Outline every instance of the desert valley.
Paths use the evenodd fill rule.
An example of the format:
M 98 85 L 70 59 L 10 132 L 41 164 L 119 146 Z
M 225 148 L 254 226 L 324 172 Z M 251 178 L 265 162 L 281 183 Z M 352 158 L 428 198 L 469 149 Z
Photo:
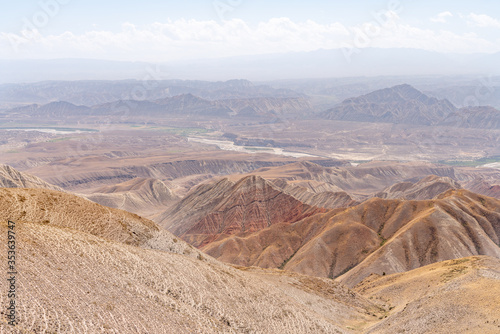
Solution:
M 220 82 L 169 80 L 159 82 L 143 101 L 123 98 L 139 81 L 83 81 L 1 85 L 0 121 L 0 210 L 2 217 L 2 237 L 7 236 L 8 220 L 16 223 L 17 247 L 17 333 L 498 333 L 500 329 L 500 115 L 500 100 L 493 99 L 491 105 L 472 107 L 453 104 L 450 100 L 468 87 L 447 86 L 445 80 L 419 78 L 419 89 L 405 82 L 349 96 L 348 83 L 339 80 L 320 83 L 338 96 L 320 90 L 318 81 L 252 83 L 244 79 Z M 359 87 L 374 87 L 385 80 L 358 78 Z M 0 323 L 0 333 L 13 332 L 5 315 Z M 7 290 L 7 281 L 2 279 L 1 290 Z M 2 305 L 7 304 L 7 295 L 1 294 Z M 417 80 L 403 77 L 390 80 Z
M 172 0 L 118 1 L 24 0 L 3 3 L 0 36 L 0 334 L 500 334 L 500 3 L 495 1 L 365 0 L 354 1 Z

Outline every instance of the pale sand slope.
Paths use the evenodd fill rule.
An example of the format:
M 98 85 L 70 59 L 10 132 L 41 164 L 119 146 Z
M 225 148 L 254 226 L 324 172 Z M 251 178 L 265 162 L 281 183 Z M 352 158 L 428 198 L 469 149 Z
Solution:
M 380 301 L 394 307 L 381 322 L 367 330 L 366 333 L 431 333 L 435 334 L 444 333 L 474 333 L 487 334 L 500 333 L 500 259 L 484 256 L 475 256 L 460 259 L 441 262 L 433 264 L 407 272 L 385 276 L 373 275 L 356 286 L 355 290 L 373 301 Z
M 16 221 L 17 249 L 18 254 L 17 267 L 17 311 L 20 322 L 16 332 L 23 333 L 255 333 L 345 333 L 348 326 L 373 319 L 372 313 L 382 314 L 380 308 L 338 283 L 330 280 L 284 275 L 280 282 L 267 282 L 257 276 L 230 267 L 200 253 L 150 221 L 120 210 L 110 209 L 66 193 L 36 189 L 2 189 L 0 193 L 2 205 L 0 211 L 1 216 Z M 0 226 L 1 243 L 6 245 L 7 223 L 4 219 Z M 12 333 L 9 327 L 2 318 L 0 325 L 0 333 Z M 0 290 L 7 291 L 7 280 L 1 279 Z M 0 304 L 6 305 L 6 294 L 0 294 Z

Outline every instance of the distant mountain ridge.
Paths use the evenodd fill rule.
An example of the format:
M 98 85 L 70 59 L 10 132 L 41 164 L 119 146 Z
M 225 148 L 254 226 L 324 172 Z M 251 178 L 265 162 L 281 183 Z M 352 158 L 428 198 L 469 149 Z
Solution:
M 279 97 L 283 98 L 294 97 L 307 97 L 290 89 L 275 88 L 265 85 L 257 85 L 247 80 L 241 79 L 224 81 L 178 80 L 155 80 L 153 84 L 146 87 L 144 81 L 136 80 L 118 80 L 114 81 L 104 80 L 66 81 L 48 81 L 20 84 L 0 84 L 0 101 L 4 101 L 20 103 L 30 103 L 45 104 L 55 101 L 66 101 L 76 105 L 84 105 L 88 107 L 121 100 L 147 100 L 152 101 L 180 95 L 191 94 L 207 100 L 216 100 L 267 97 Z M 135 97 L 140 91 L 142 96 Z
M 409 124 L 432 125 L 436 124 L 442 119 L 457 110 L 448 100 L 439 100 L 433 97 L 429 97 L 407 84 L 403 84 L 389 88 L 381 89 L 365 95 L 344 100 L 341 104 L 320 114 L 320 116 L 327 119 L 336 120 L 370 122 L 406 123 Z
M 405 124 L 435 126 L 433 125 L 493 129 L 500 128 L 500 111 L 488 106 L 456 108 L 450 101 L 428 96 L 408 84 L 403 84 L 388 88 L 380 89 L 361 96 L 346 99 L 341 103 L 325 111 L 318 113 L 319 117 L 324 119 L 363 122 Z
M 308 100 L 302 97 L 265 97 L 237 98 L 217 100 L 210 100 L 202 98 L 191 93 L 187 93 L 154 100 L 119 100 L 91 106 L 79 105 L 64 101 L 51 102 L 47 104 L 34 104 L 10 109 L 3 112 L 5 117 L 9 119 L 46 118 L 61 120 L 71 120 L 82 116 L 97 117 L 112 116 L 132 118 L 154 117 L 161 117 L 166 115 L 201 116 L 212 116 L 224 118 L 237 116 L 246 117 L 271 117 L 284 114 L 297 115 L 312 112 L 312 108 Z

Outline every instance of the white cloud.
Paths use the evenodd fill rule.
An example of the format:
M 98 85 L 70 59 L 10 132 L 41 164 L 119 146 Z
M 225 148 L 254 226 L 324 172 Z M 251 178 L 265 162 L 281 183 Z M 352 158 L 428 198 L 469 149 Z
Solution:
M 124 23 L 118 32 L 99 30 L 89 31 L 82 34 L 67 32 L 57 35 L 43 35 L 37 31 L 26 31 L 18 34 L 0 33 L 0 58 L 85 58 L 142 61 L 165 61 L 181 59 L 211 58 L 244 55 L 248 55 L 341 48 L 347 45 L 355 48 L 372 47 L 395 48 L 403 47 L 414 48 L 443 52 L 500 52 L 498 43 L 474 34 L 459 34 L 449 31 L 438 31 L 411 26 L 405 23 L 396 13 L 388 12 L 384 21 L 373 21 L 355 26 L 346 26 L 340 23 L 321 24 L 314 21 L 295 22 L 288 18 L 276 18 L 251 26 L 239 18 L 221 22 L 211 21 L 185 20 L 170 21 L 143 26 L 139 26 L 129 23 Z M 480 16 L 482 24 L 493 24 Z M 442 18 L 450 17 L 444 12 Z
M 448 17 L 453 17 L 453 15 L 451 12 L 447 11 L 440 13 L 437 15 L 429 19 L 433 22 L 442 23 L 446 23 Z
M 468 21 L 467 21 L 470 26 L 473 26 L 485 28 L 491 27 L 496 28 L 500 28 L 500 21 L 490 16 L 484 14 L 480 14 L 470 13 L 467 17 Z

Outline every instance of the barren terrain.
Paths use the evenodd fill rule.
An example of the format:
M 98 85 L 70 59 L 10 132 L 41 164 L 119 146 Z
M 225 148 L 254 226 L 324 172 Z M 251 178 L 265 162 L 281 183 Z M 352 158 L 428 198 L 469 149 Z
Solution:
M 444 82 L 423 84 L 425 92 L 407 84 L 356 86 L 362 79 L 316 82 L 312 81 L 257 84 L 244 80 L 221 82 L 164 80 L 143 99 L 135 101 L 123 95 L 133 82 L 55 82 L 0 86 L 0 194 L 1 235 L 7 236 L 7 220 L 15 221 L 19 257 L 18 296 L 19 333 L 454 333 L 497 333 L 500 329 L 498 292 L 500 280 L 500 112 L 492 106 L 466 106 L 457 104 L 462 87 L 455 88 Z M 0 333 L 12 332 L 2 316 Z M 8 303 L 5 294 L 0 294 L 0 303 Z M 6 291 L 6 280 L 1 280 L 0 288 Z

